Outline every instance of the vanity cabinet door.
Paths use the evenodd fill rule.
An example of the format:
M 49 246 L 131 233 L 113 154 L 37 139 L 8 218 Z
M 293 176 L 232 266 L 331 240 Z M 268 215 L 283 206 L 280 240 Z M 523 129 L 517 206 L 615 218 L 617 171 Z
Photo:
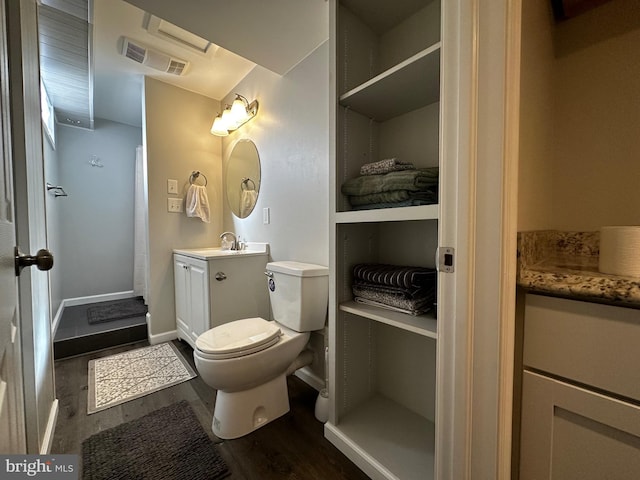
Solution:
M 635 405 L 529 371 L 525 371 L 523 381 L 522 430 L 520 480 L 541 480 L 545 479 L 564 480 L 635 480 L 640 478 L 640 407 Z
M 179 338 L 186 340 L 194 348 L 197 337 L 209 328 L 209 295 L 207 262 L 183 256 L 175 255 L 174 261 L 175 300 L 176 312 L 176 325 Z
M 174 273 L 175 295 L 176 321 L 176 325 L 179 338 L 186 340 L 190 330 L 188 326 L 189 318 L 188 308 L 189 304 L 188 297 L 188 266 L 182 257 L 174 256 Z
M 190 335 L 194 343 L 198 337 L 200 335 L 209 329 L 209 292 L 207 263 L 202 261 L 195 261 L 190 263 L 188 270 L 189 274 L 189 317 Z

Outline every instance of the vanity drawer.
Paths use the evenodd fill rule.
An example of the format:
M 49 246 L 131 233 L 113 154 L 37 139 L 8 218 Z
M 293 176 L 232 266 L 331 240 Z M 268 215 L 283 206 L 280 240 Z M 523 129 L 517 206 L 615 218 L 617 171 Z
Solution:
M 640 310 L 537 295 L 527 294 L 525 307 L 523 360 L 525 368 L 539 370 L 597 388 L 640 401 Z

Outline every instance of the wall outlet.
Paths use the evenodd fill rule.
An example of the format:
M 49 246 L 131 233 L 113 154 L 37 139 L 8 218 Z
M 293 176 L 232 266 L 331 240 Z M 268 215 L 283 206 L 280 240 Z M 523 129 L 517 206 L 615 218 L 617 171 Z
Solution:
M 179 213 L 183 211 L 183 199 L 179 198 L 169 198 L 167 199 L 168 203 L 168 212 L 175 213 Z
M 178 194 L 178 184 L 177 180 L 173 179 L 168 179 L 167 182 L 167 193 L 172 194 Z

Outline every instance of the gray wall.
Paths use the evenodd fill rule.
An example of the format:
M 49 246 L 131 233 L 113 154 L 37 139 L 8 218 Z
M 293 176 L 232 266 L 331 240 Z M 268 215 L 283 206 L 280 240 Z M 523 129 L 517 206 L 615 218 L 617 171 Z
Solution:
M 64 126 L 58 127 L 57 153 L 59 168 L 59 183 L 68 192 L 68 197 L 58 198 L 60 204 L 59 229 L 60 242 L 57 266 L 63 281 L 61 294 L 64 299 L 127 291 L 133 289 L 133 233 L 135 148 L 142 143 L 142 132 L 139 128 L 96 118 L 94 131 Z M 97 156 L 104 167 L 95 167 L 90 164 L 93 155 Z
M 172 252 L 173 248 L 194 248 L 220 245 L 219 236 L 222 232 L 221 142 L 219 137 L 211 135 L 209 131 L 214 117 L 219 110 L 220 102 L 147 77 L 145 81 L 143 126 L 147 161 L 147 178 L 149 217 L 149 287 L 150 335 L 152 341 L 163 341 L 176 331 Z M 167 198 L 185 197 L 190 175 L 193 170 L 201 171 L 207 177 L 207 191 L 211 214 L 211 223 L 205 223 L 198 218 L 189 218 L 183 213 L 168 213 L 167 208 Z M 180 191 L 179 195 L 167 194 L 167 179 L 177 179 Z

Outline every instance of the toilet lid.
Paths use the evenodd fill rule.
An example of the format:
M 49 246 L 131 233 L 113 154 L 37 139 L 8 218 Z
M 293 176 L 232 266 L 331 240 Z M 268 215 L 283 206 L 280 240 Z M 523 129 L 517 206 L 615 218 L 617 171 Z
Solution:
M 203 333 L 196 340 L 196 346 L 199 351 L 215 358 L 232 358 L 256 352 L 267 348 L 276 343 L 282 332 L 275 322 L 270 322 L 258 317 L 234 321 L 218 326 Z

